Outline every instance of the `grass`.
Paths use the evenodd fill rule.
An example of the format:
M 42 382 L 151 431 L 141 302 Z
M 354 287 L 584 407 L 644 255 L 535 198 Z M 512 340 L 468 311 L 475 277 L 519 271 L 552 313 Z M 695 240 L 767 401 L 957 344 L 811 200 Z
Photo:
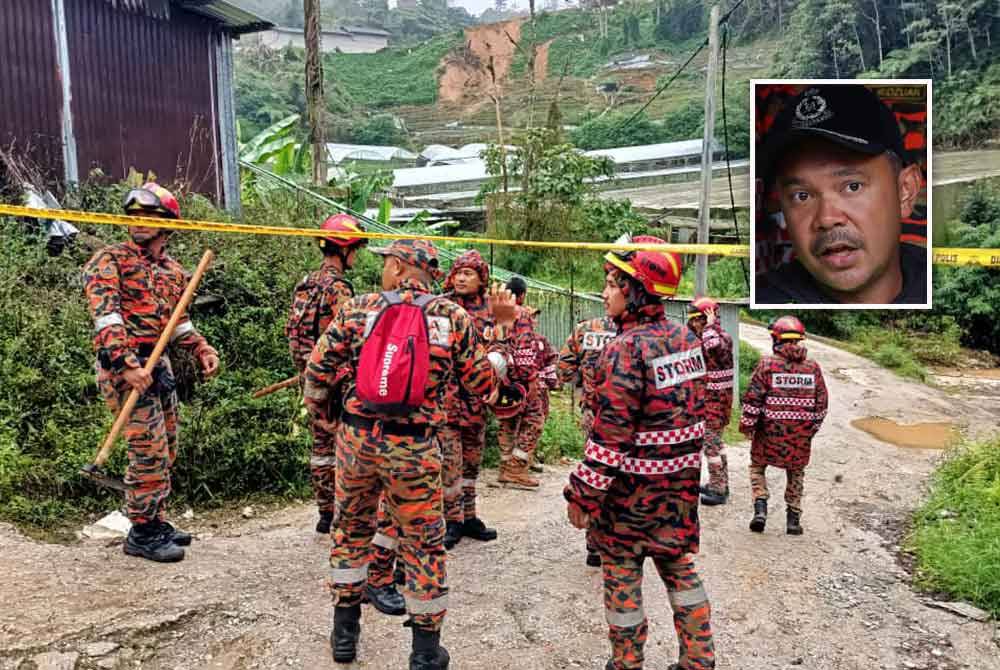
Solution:
M 736 444 L 747 439 L 737 430 L 741 413 L 741 405 L 740 400 L 743 394 L 748 387 L 750 379 L 755 368 L 760 359 L 760 353 L 746 341 L 740 339 L 739 360 L 739 377 L 737 391 L 734 395 L 734 400 L 730 424 L 726 428 L 723 435 L 724 442 L 728 444 Z
M 916 584 L 923 589 L 946 593 L 953 598 L 965 600 L 998 616 L 1000 612 L 1000 436 L 987 441 L 965 445 L 939 466 L 933 477 L 930 497 L 914 517 L 914 527 L 907 547 L 917 558 Z

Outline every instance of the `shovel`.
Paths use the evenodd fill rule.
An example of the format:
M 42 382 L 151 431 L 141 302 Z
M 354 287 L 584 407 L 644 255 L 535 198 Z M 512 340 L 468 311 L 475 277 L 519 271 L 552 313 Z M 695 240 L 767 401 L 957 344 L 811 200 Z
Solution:
M 140 395 L 136 389 L 132 388 L 111 429 L 93 462 L 81 468 L 80 474 L 92 480 L 101 486 L 123 492 L 128 489 L 122 479 L 113 476 L 104 471 L 103 467 L 109 456 L 117 438 L 129 420 Z M 206 250 L 160 337 L 142 369 L 151 374 L 169 342 L 176 327 L 185 313 L 203 276 L 214 256 L 212 250 Z

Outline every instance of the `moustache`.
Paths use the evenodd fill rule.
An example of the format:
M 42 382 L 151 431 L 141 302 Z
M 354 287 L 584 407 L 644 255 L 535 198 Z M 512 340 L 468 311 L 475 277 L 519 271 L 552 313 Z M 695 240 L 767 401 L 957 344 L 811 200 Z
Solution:
M 864 248 L 864 243 L 860 236 L 845 228 L 841 227 L 837 227 L 827 232 L 820 232 L 810 245 L 810 252 L 815 256 L 819 256 L 823 254 L 833 247 L 843 246 L 853 250 Z

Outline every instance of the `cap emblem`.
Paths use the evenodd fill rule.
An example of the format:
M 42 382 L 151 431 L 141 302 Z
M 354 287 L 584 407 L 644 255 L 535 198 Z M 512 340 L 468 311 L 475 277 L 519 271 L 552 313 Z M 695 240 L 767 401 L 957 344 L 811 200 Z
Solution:
M 832 118 L 833 112 L 829 110 L 828 102 L 814 89 L 804 96 L 795 108 L 795 115 L 798 122 L 794 125 L 801 127 L 808 127 Z

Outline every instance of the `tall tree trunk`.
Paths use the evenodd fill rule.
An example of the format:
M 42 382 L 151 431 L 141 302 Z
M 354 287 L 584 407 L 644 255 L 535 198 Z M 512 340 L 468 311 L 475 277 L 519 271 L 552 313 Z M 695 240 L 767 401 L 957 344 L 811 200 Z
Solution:
M 831 50 L 833 55 L 833 59 L 835 68 L 835 79 L 840 79 L 841 78 L 840 74 L 839 63 L 837 52 L 836 44 L 834 41 L 831 45 Z
M 319 0 L 304 0 L 306 61 L 305 66 L 307 103 L 313 161 L 312 172 L 313 182 L 317 185 L 327 185 L 327 159 L 325 142 L 323 72 L 320 43 L 321 38 L 320 5 Z
M 777 0 L 778 20 L 779 30 L 779 34 L 783 33 L 783 0 Z
M 953 76 L 952 75 L 952 68 L 951 45 L 951 29 L 950 25 L 946 20 L 945 25 L 946 40 L 947 58 L 947 72 L 949 77 Z
M 864 71 L 867 69 L 865 63 L 863 46 L 861 42 L 860 35 L 855 21 L 852 21 L 852 25 L 854 32 L 857 47 L 860 60 L 861 70 Z
M 879 66 L 881 67 L 883 63 L 883 47 L 881 34 L 882 30 L 880 20 L 879 0 L 872 0 L 874 11 L 874 19 L 879 60 Z
M 968 21 L 968 18 L 966 18 L 965 23 L 972 57 L 974 62 L 978 62 L 977 52 L 975 42 L 974 36 L 971 25 Z

